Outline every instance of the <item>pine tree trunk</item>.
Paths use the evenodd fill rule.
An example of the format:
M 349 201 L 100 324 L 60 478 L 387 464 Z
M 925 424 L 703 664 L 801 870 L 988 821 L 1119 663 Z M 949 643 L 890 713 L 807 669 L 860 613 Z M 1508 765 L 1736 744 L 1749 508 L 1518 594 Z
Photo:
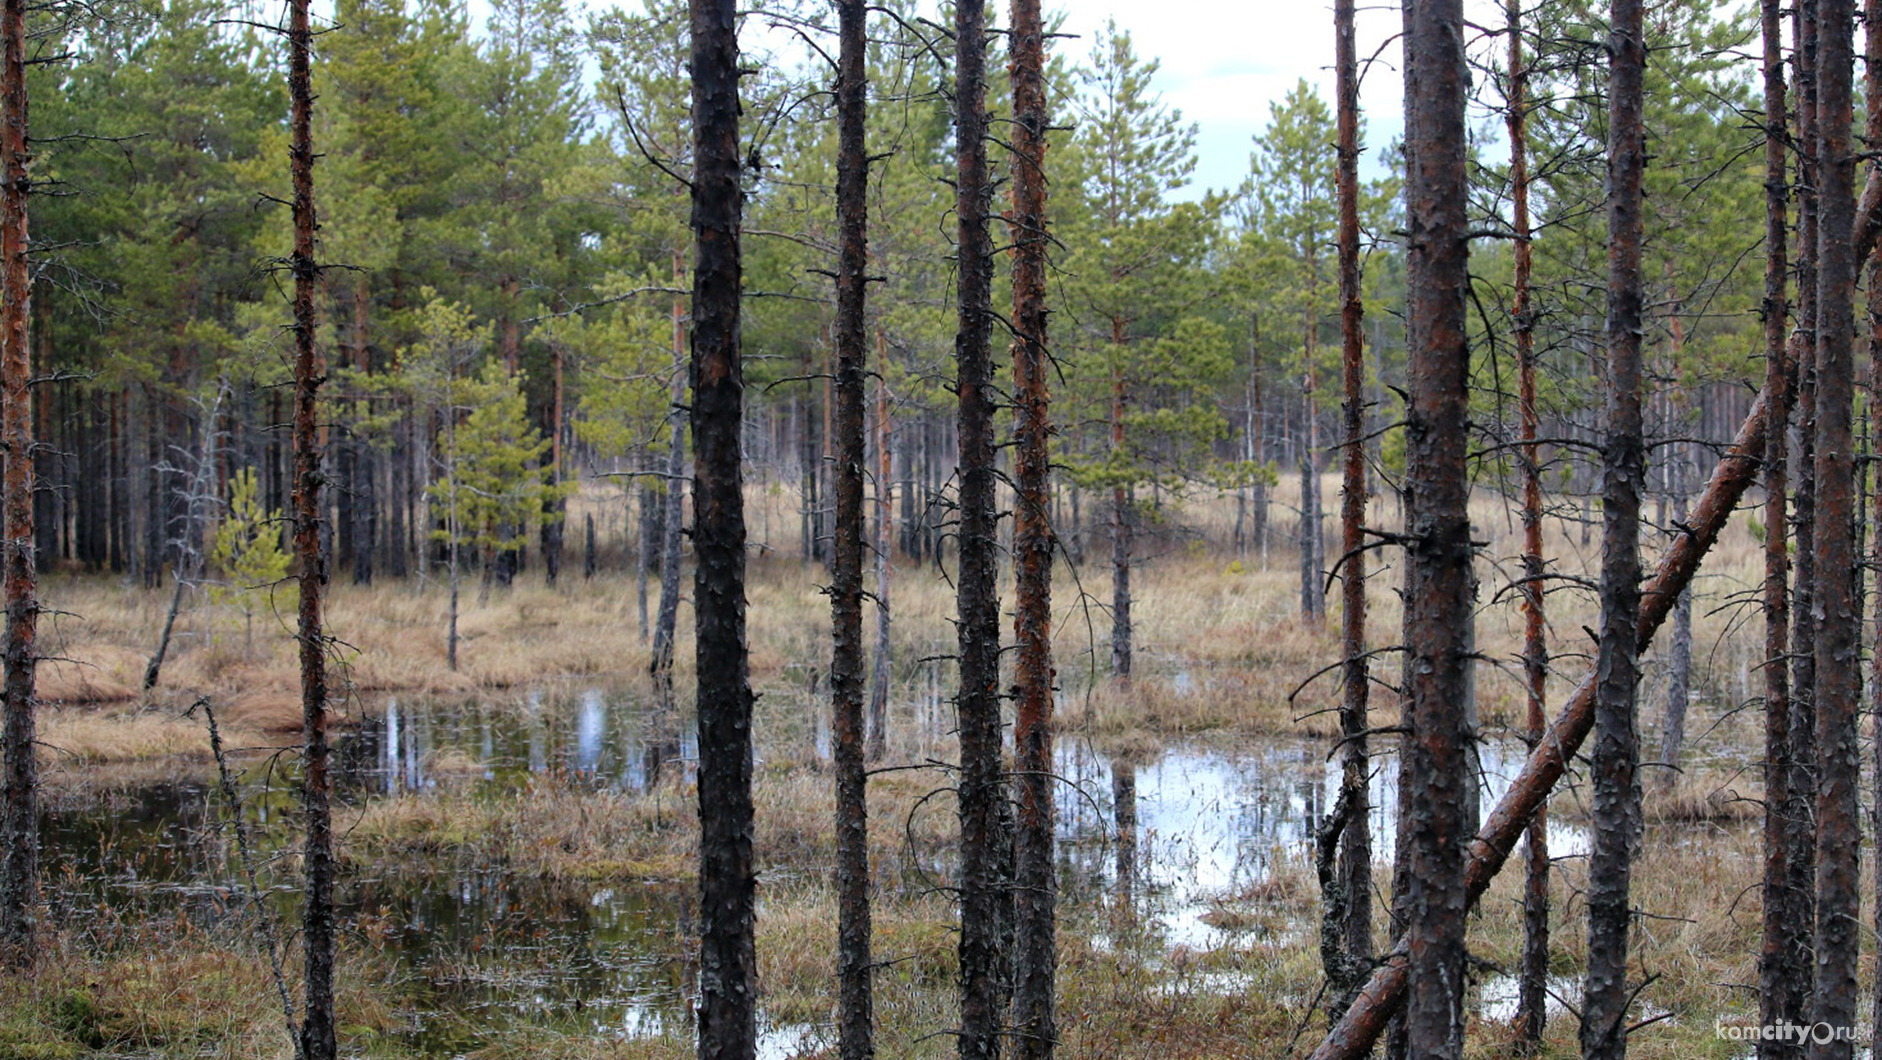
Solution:
M 702 1060 L 753 1060 L 756 1050 L 755 878 L 753 861 L 752 708 L 745 616 L 746 533 L 742 487 L 741 222 L 737 15 L 734 0 L 691 0 L 694 171 L 692 189 L 692 226 L 695 234 L 692 309 L 692 395 L 696 646 L 701 937 L 698 1015 L 698 1053 Z
M 0 139 L 0 398 L 0 445 L 5 453 L 3 495 L 5 536 L 4 709 L 5 748 L 0 869 L 0 963 L 21 968 L 36 960 L 40 898 L 35 675 L 38 602 L 35 513 L 33 405 L 30 339 L 32 274 L 29 258 L 29 184 L 28 90 L 26 78 L 26 6 L 23 0 L 5 0 L 0 6 Z
M 672 675 L 676 641 L 682 559 L 683 491 L 685 484 L 685 419 L 682 413 L 685 375 L 675 370 L 668 456 L 660 509 L 660 596 L 655 623 L 649 669 L 654 689 L 653 734 L 648 746 L 649 783 L 657 781 L 661 766 L 679 755 L 678 725 Z
M 1667 691 L 1662 731 L 1660 783 L 1663 789 L 1670 790 L 1676 785 L 1679 759 L 1683 747 L 1686 719 L 1689 707 L 1692 665 L 1693 609 L 1691 589 L 1682 593 L 1675 610 L 1669 662 Z M 1687 513 L 1687 499 L 1683 492 L 1675 492 L 1672 509 L 1674 525 L 1684 524 Z M 1682 471 L 1674 471 L 1676 491 L 1680 491 L 1684 476 Z
M 836 0 L 840 42 L 835 93 L 838 125 L 836 209 L 839 232 L 839 261 L 836 276 L 834 454 L 835 511 L 831 584 L 833 649 L 830 667 L 837 854 L 834 883 L 838 904 L 837 953 L 839 1054 L 843 1060 L 867 1060 L 874 1055 L 863 675 L 863 581 L 865 473 L 867 197 L 868 161 L 866 150 L 865 0 Z
M 1814 1004 L 1810 1019 L 1833 1028 L 1854 1028 L 1860 927 L 1859 855 L 1861 835 L 1859 726 L 1861 623 L 1856 608 L 1860 574 L 1853 527 L 1857 508 L 1853 424 L 1854 388 L 1852 292 L 1858 275 L 1850 244 L 1855 190 L 1851 132 L 1855 0 L 1818 0 L 1817 94 L 1818 296 L 1816 321 L 1817 363 L 1815 482 L 1816 493 L 1815 560 L 1814 696 L 1817 776 L 1815 811 L 1817 857 Z M 1812 1058 L 1850 1057 L 1854 1044 L 1847 1039 L 1810 1045 Z
M 1815 155 L 1817 102 L 1817 8 L 1815 0 L 1799 0 L 1793 6 L 1797 100 L 1798 186 L 1797 327 L 1803 340 L 1798 349 L 1795 389 L 1796 444 L 1792 452 L 1794 563 L 1791 611 L 1789 726 L 1790 781 L 1787 787 L 1786 819 L 1789 827 L 1789 887 L 1803 924 L 1814 924 L 1816 861 L 1814 814 L 1817 758 L 1815 694 L 1814 613 L 1816 589 L 1816 494 L 1817 364 L 1819 216 L 1816 183 L 1819 177 Z M 1793 988 L 1797 1012 L 1807 1007 L 1815 960 L 1813 934 L 1790 925 L 1796 965 L 1803 974 Z
M 1057 961 L 1053 721 L 1053 691 L 1051 578 L 1056 543 L 1050 517 L 1050 408 L 1047 285 L 1048 220 L 1045 157 L 1050 119 L 1045 82 L 1045 31 L 1040 0 L 1012 0 L 1010 76 L 1014 95 L 1011 237 L 1014 246 L 1013 279 L 1016 511 L 1014 534 L 1016 660 L 1014 670 L 1015 720 L 1014 737 L 1018 795 L 1015 873 L 1014 1055 L 1022 1060 L 1051 1060 L 1058 1038 L 1055 1002 Z
M 988 228 L 991 194 L 986 155 L 986 43 L 983 8 L 978 3 L 958 3 L 955 12 L 955 112 L 957 162 L 958 324 L 955 346 L 957 367 L 959 482 L 957 615 L 960 687 L 957 702 L 960 755 L 960 929 L 958 963 L 961 990 L 957 1047 L 960 1060 L 998 1060 L 1002 1032 L 1003 952 L 999 908 L 1007 900 L 1000 865 L 1002 791 L 999 610 L 996 581 L 997 539 L 994 423 L 995 401 L 990 352 L 992 252 Z
M 877 624 L 870 700 L 867 723 L 867 757 L 871 762 L 885 758 L 891 678 L 891 595 L 894 505 L 890 484 L 893 467 L 888 387 L 881 374 L 887 367 L 886 335 L 878 327 L 877 436 L 878 477 L 877 496 L 878 511 L 875 566 Z
M 1362 983 L 1373 956 L 1372 923 L 1372 846 L 1367 733 L 1370 679 L 1366 653 L 1367 575 L 1363 532 L 1368 504 L 1364 442 L 1363 306 L 1361 301 L 1357 171 L 1359 103 L 1354 21 L 1356 0 L 1335 0 L 1338 158 L 1338 260 L 1342 347 L 1343 437 L 1340 579 L 1342 590 L 1342 700 L 1340 709 L 1342 781 L 1340 799 L 1346 803 L 1346 820 L 1339 836 L 1338 886 L 1344 914 L 1340 949 L 1344 957 L 1340 967 L 1327 969 L 1335 1014 Z
M 1525 736 L 1532 751 L 1546 729 L 1546 682 L 1548 663 L 1544 601 L 1543 518 L 1533 322 L 1529 303 L 1532 254 L 1527 145 L 1528 69 L 1523 52 L 1521 0 L 1508 0 L 1509 64 L 1508 132 L 1511 148 L 1512 224 L 1514 235 L 1514 273 L 1511 311 L 1518 368 L 1522 450 L 1524 547 L 1522 601 L 1525 631 L 1523 657 L 1526 693 Z M 1527 831 L 1525 848 L 1524 935 L 1515 1024 L 1518 1047 L 1531 1055 L 1539 1049 L 1546 1023 L 1550 917 L 1550 862 L 1547 839 L 1547 804 L 1539 808 Z
M 1639 530 L 1645 473 L 1645 453 L 1641 398 L 1642 281 L 1640 264 L 1642 191 L 1645 151 L 1642 115 L 1645 54 L 1642 0 L 1613 0 L 1609 47 L 1608 234 L 1607 402 L 1602 481 L 1603 533 L 1600 585 L 1601 615 L 1596 662 L 1595 745 L 1592 755 L 1594 847 L 1589 873 L 1589 951 L 1581 1036 L 1584 1060 L 1622 1060 L 1626 1054 L 1628 942 L 1631 925 L 1631 869 L 1641 836 L 1637 710 L 1639 664 L 1634 625 L 1640 602 Z
M 1803 951 L 1792 942 L 1809 916 L 1791 884 L 1792 835 L 1789 819 L 1791 764 L 1788 648 L 1789 638 L 1787 459 L 1790 382 L 1795 368 L 1787 348 L 1786 246 L 1788 174 L 1785 155 L 1787 92 L 1784 76 L 1781 0 L 1761 0 L 1766 128 L 1766 260 L 1763 301 L 1767 394 L 1773 396 L 1768 451 L 1774 456 L 1763 467 L 1765 539 L 1763 597 L 1765 621 L 1764 707 L 1765 711 L 1762 942 L 1759 964 L 1760 1021 L 1763 1026 L 1797 1018 L 1808 970 Z M 1800 1052 L 1792 1042 L 1759 1041 L 1760 1060 L 1791 1060 Z
M 295 238 L 289 264 L 294 280 L 294 545 L 299 566 L 298 642 L 303 715 L 304 905 L 302 923 L 305 998 L 298 1060 L 334 1060 L 337 1050 L 334 992 L 336 921 L 331 820 L 327 703 L 326 638 L 322 624 L 322 605 L 327 576 L 321 529 L 322 458 L 319 431 L 318 389 L 325 373 L 315 347 L 317 323 L 315 301 L 322 274 L 315 258 L 316 213 L 313 192 L 314 151 L 312 133 L 311 31 L 308 0 L 290 0 L 288 37 L 290 64 L 292 209 Z

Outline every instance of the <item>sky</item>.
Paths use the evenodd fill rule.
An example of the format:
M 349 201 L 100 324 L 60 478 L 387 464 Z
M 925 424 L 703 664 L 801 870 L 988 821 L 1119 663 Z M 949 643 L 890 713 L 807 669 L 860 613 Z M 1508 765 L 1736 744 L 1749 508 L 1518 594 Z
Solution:
M 1331 5 L 1325 0 L 1075 0 L 1057 5 L 1065 17 L 1064 32 L 1078 34 L 1078 39 L 1050 42 L 1069 57 L 1086 58 L 1108 18 L 1130 33 L 1138 56 L 1162 60 L 1155 85 L 1187 121 L 1198 123 L 1196 182 L 1185 197 L 1198 197 L 1205 188 L 1234 188 L 1248 175 L 1252 138 L 1266 127 L 1271 109 L 1301 78 L 1316 86 L 1330 108 L 1334 99 L 1334 38 Z M 1361 4 L 1357 20 L 1357 50 L 1362 62 L 1378 51 L 1379 59 L 1361 79 L 1361 104 L 1369 156 L 1397 135 L 1403 124 L 1403 88 L 1397 65 L 1401 48 L 1392 37 L 1403 24 L 1396 4 Z M 1361 178 L 1378 174 L 1369 157 L 1362 160 Z

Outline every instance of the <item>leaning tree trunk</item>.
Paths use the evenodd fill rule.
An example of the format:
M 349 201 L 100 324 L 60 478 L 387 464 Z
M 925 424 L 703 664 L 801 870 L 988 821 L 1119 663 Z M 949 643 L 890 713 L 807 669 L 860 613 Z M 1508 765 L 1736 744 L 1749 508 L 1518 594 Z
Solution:
M 1775 457 L 1765 463 L 1763 471 L 1765 539 L 1764 558 L 1765 661 L 1763 667 L 1765 731 L 1762 904 L 1762 943 L 1759 962 L 1760 1023 L 1765 1026 L 1796 1018 L 1808 969 L 1792 940 L 1807 916 L 1790 884 L 1790 829 L 1787 817 L 1791 776 L 1790 749 L 1788 643 L 1789 634 L 1787 462 L 1782 456 L 1788 433 L 1788 404 L 1792 364 L 1787 345 L 1786 249 L 1788 177 L 1785 154 L 1786 90 L 1782 44 L 1782 0 L 1761 0 L 1765 105 L 1766 249 L 1763 302 L 1767 394 L 1774 397 L 1768 434 Z M 1792 1042 L 1759 1041 L 1760 1060 L 1787 1060 L 1797 1054 Z
M 1855 0 L 1818 0 L 1817 79 L 1818 280 L 1817 327 L 1815 594 L 1815 733 L 1817 745 L 1814 1008 L 1808 1017 L 1822 1027 L 1854 1028 L 1860 934 L 1859 850 L 1861 837 L 1859 724 L 1861 627 L 1857 606 L 1860 573 L 1855 542 L 1856 470 L 1853 433 L 1854 379 L 1852 294 L 1857 272 L 1850 245 L 1855 188 L 1851 133 Z M 1851 1057 L 1854 1043 L 1846 1039 L 1811 1043 L 1812 1058 Z
M 865 341 L 868 159 L 865 147 L 866 0 L 838 0 L 839 48 L 835 94 L 838 126 L 836 207 L 839 235 L 839 261 L 836 275 L 834 465 L 835 513 L 831 586 L 833 651 L 830 667 L 837 851 L 834 883 L 838 900 L 837 956 L 839 1053 L 843 1060 L 867 1060 L 874 1055 L 870 944 L 869 868 L 864 717 L 863 589 L 866 365 Z
M 734 0 L 690 0 L 694 167 L 691 195 L 695 258 L 692 298 L 692 418 L 694 446 L 694 600 L 697 684 L 700 923 L 698 1054 L 701 1060 L 753 1060 L 756 1050 L 755 872 L 753 863 L 752 708 L 746 628 L 746 535 L 740 446 L 743 402 L 740 304 L 742 276 L 737 14 Z
M 998 845 L 1005 835 L 1002 824 L 1000 663 L 995 495 L 994 394 L 990 352 L 992 253 L 988 225 L 992 189 L 987 174 L 985 92 L 986 38 L 982 5 L 969 2 L 955 4 L 955 107 L 957 161 L 958 325 L 955 346 L 957 365 L 959 481 L 957 616 L 960 686 L 957 700 L 960 764 L 958 799 L 960 821 L 959 1054 L 962 1060 L 995 1060 L 1000 1054 L 1003 965 L 1000 907 L 1005 900 Z
M 1755 402 L 1729 450 L 1723 455 L 1694 511 L 1686 533 L 1676 537 L 1643 591 L 1635 631 L 1637 650 L 1644 652 L 1725 527 L 1738 502 L 1756 477 L 1767 452 L 1768 428 L 1783 397 L 1764 390 Z M 1596 674 L 1589 674 L 1578 686 L 1470 844 L 1466 881 L 1470 903 L 1479 900 L 1593 729 Z M 1403 942 L 1381 961 L 1362 991 L 1314 1051 L 1310 1060 L 1356 1060 L 1367 1055 L 1406 1000 L 1410 989 L 1410 956 Z
M 1642 112 L 1645 59 L 1642 0 L 1613 0 L 1610 37 L 1608 177 L 1607 403 L 1602 482 L 1604 525 L 1600 581 L 1601 621 L 1597 646 L 1593 766 L 1593 820 L 1596 833 L 1588 883 L 1589 932 L 1587 974 L 1580 1036 L 1584 1060 L 1623 1060 L 1626 1050 L 1627 974 L 1632 864 L 1641 836 L 1637 714 L 1639 666 L 1634 626 L 1640 603 L 1639 527 L 1645 467 L 1641 390 L 1642 281 L 1641 276 L 1642 194 L 1645 148 Z
M 19 968 L 35 960 L 39 895 L 38 777 L 35 707 L 37 584 L 30 338 L 32 276 L 28 260 L 29 152 L 26 69 L 25 0 L 6 0 L 0 7 L 0 164 L 0 397 L 0 444 L 7 455 L 2 482 L 5 536 L 4 707 L 4 804 L 0 824 L 0 961 Z
M 1475 795 L 1467 779 L 1470 733 L 1466 707 L 1473 607 L 1466 443 L 1468 424 L 1468 350 L 1463 293 L 1468 283 L 1468 228 L 1465 160 L 1467 78 L 1463 42 L 1466 33 L 1461 0 L 1414 0 L 1406 12 L 1406 57 L 1408 282 L 1407 467 L 1406 719 L 1409 733 L 1401 782 L 1405 824 L 1409 829 L 1405 940 L 1411 954 L 1412 978 L 1406 1023 L 1410 1055 L 1444 1060 L 1461 1056 L 1465 979 L 1465 800 Z
M 1511 311 L 1518 372 L 1523 490 L 1523 585 L 1524 639 L 1523 658 L 1526 693 L 1526 743 L 1532 751 L 1546 729 L 1545 697 L 1548 662 L 1543 585 L 1546 570 L 1543 552 L 1541 476 L 1534 337 L 1530 305 L 1532 238 L 1529 205 L 1530 181 L 1527 156 L 1528 72 L 1522 45 L 1521 0 L 1508 0 L 1509 64 L 1508 134 L 1511 146 L 1512 220 L 1514 236 L 1514 273 Z M 1550 917 L 1550 862 L 1547 839 L 1547 805 L 1542 806 L 1528 828 L 1525 847 L 1524 934 L 1515 1025 L 1518 1046 L 1531 1054 L 1539 1049 L 1546 1023 Z
M 305 998 L 298 1060 L 333 1060 L 337 1051 L 334 992 L 336 918 L 331 823 L 325 636 L 322 625 L 322 603 L 327 573 L 320 523 L 323 474 L 317 392 L 325 374 L 315 347 L 317 322 L 315 300 L 321 277 L 315 254 L 316 214 L 313 193 L 311 30 L 307 0 L 289 0 L 289 23 L 293 248 L 289 263 L 294 280 L 295 407 L 293 419 L 295 550 L 299 565 L 298 647 L 301 676 L 304 751 L 302 793 L 305 820 L 303 946 Z
M 1014 1054 L 1023 1060 L 1051 1060 L 1058 1035 L 1055 1011 L 1057 888 L 1054 839 L 1053 671 L 1051 651 L 1051 574 L 1056 545 L 1050 517 L 1048 306 L 1046 300 L 1048 238 L 1044 163 L 1050 120 L 1045 81 L 1045 30 L 1040 0 L 1012 0 L 1010 76 L 1014 95 L 1014 140 L 1012 209 L 1009 219 L 1014 247 L 1013 277 L 1016 509 L 1014 548 L 1017 654 L 1014 671 L 1015 719 L 1014 737 L 1018 795 L 1015 885 Z
M 1368 729 L 1369 676 L 1366 649 L 1366 560 L 1363 546 L 1368 497 L 1364 445 L 1363 305 L 1361 300 L 1358 204 L 1358 81 L 1355 39 L 1355 0 L 1335 0 L 1338 157 L 1337 165 L 1339 290 L 1341 306 L 1343 412 L 1342 553 L 1339 563 L 1342 589 L 1342 701 L 1340 711 L 1342 779 L 1340 799 L 1346 804 L 1346 820 L 1338 838 L 1337 900 L 1344 910 L 1339 967 L 1327 969 L 1336 1013 L 1363 982 L 1372 958 L 1372 852 L 1370 824 Z

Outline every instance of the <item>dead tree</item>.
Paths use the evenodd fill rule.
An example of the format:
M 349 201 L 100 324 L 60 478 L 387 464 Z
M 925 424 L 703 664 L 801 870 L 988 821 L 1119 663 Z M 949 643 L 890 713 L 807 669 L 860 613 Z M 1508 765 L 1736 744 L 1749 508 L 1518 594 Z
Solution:
M 1853 429 L 1854 388 L 1852 295 L 1857 271 L 1850 244 L 1855 188 L 1851 132 L 1855 0 L 1817 0 L 1816 153 L 1818 231 L 1816 332 L 1815 569 L 1815 732 L 1817 753 L 1814 1007 L 1808 1018 L 1823 1026 L 1854 1027 L 1860 927 L 1859 853 L 1861 834 L 1859 725 L 1861 621 L 1857 608 L 1860 572 L 1855 541 L 1856 475 Z M 1847 1039 L 1811 1045 L 1811 1057 L 1850 1057 L 1854 1044 Z
M 1343 455 L 1340 574 L 1342 589 L 1342 701 L 1340 711 L 1342 779 L 1340 799 L 1348 811 L 1338 835 L 1337 896 L 1327 896 L 1343 908 L 1338 967 L 1327 967 L 1336 1012 L 1360 985 L 1372 959 L 1372 894 L 1368 732 L 1369 671 L 1366 651 L 1367 575 L 1364 530 L 1368 499 L 1365 441 L 1363 331 L 1358 208 L 1358 79 L 1355 40 L 1355 0 L 1335 0 L 1337 103 L 1338 281 L 1341 310 Z
M 4 710 L 4 807 L 0 814 L 4 851 L 0 851 L 0 960 L 16 968 L 34 961 L 40 900 L 35 676 L 38 604 L 30 300 L 33 282 L 29 255 L 29 211 L 31 146 L 28 133 L 25 0 L 5 0 L 0 6 L 0 185 L 0 403 L 0 450 L 5 456 L 0 492 L 5 535 Z
M 695 262 L 692 290 L 692 432 L 694 443 L 694 600 L 697 687 L 700 920 L 698 1054 L 713 1060 L 752 1060 L 756 1050 L 755 876 L 753 863 L 752 708 L 746 626 L 746 543 L 741 446 L 743 399 L 740 298 L 742 289 L 739 115 L 739 51 L 734 0 L 690 0 L 694 168 L 690 193 Z
M 869 872 L 864 715 L 863 591 L 866 365 L 867 205 L 865 0 L 837 0 L 839 39 L 835 92 L 838 127 L 836 209 L 839 232 L 839 260 L 836 274 L 834 468 L 835 511 L 831 585 L 833 644 L 830 678 L 834 756 L 837 856 L 834 879 L 838 902 L 838 1049 L 843 1060 L 867 1060 L 874 1055 L 870 944 Z
M 1405 940 L 1411 954 L 1412 974 L 1406 1024 L 1410 1054 L 1442 1060 L 1461 1056 L 1465 965 L 1465 800 L 1475 795 L 1467 779 L 1471 733 L 1466 708 L 1473 606 L 1466 455 L 1468 354 L 1464 293 L 1468 283 L 1469 232 L 1465 165 L 1467 77 L 1463 42 L 1466 32 L 1461 0 L 1411 0 L 1405 22 L 1407 275 L 1408 391 L 1406 422 L 1407 565 L 1405 714 L 1408 731 L 1402 777 L 1403 826 L 1409 829 Z
M 1756 478 L 1767 452 L 1767 433 L 1775 402 L 1771 392 L 1763 390 L 1714 471 L 1684 533 L 1675 539 L 1641 594 L 1635 634 L 1638 649 L 1645 651 L 1725 526 L 1744 493 Z M 1471 904 L 1481 898 L 1593 728 L 1596 676 L 1591 673 L 1579 684 L 1469 845 L 1466 883 Z M 1312 1055 L 1312 1060 L 1357 1060 L 1366 1056 L 1408 998 L 1412 961 L 1403 941 L 1382 960 L 1345 1014 L 1332 1026 Z
M 1045 80 L 1045 29 L 1039 0 L 1013 0 L 1011 7 L 1011 54 L 1009 66 L 1014 98 L 1011 231 L 1014 248 L 1013 277 L 1016 508 L 1014 563 L 1016 587 L 1015 744 L 1018 795 L 1015 883 L 1014 1053 L 1023 1060 L 1051 1060 L 1058 1037 L 1055 1012 L 1057 887 L 1054 838 L 1053 671 L 1051 648 L 1051 576 L 1056 543 L 1050 519 L 1050 410 L 1047 285 L 1047 186 L 1044 162 L 1050 121 Z
M 303 713 L 304 905 L 302 927 L 305 996 L 298 1060 L 333 1060 L 337 1051 L 334 988 L 336 933 L 327 704 L 326 640 L 321 608 L 328 574 L 320 524 L 323 479 L 318 392 L 325 373 L 316 348 L 316 297 L 322 275 L 315 257 L 316 218 L 313 177 L 311 50 L 312 42 L 308 0 L 290 0 L 288 26 L 293 245 L 288 264 L 293 280 L 294 394 L 293 444 L 294 466 L 294 548 L 299 565 L 298 642 Z
M 996 1060 L 1000 1053 L 1004 958 L 1001 931 L 1004 885 L 999 847 L 1005 836 L 1001 771 L 1000 643 L 996 567 L 994 395 L 990 352 L 992 253 L 988 224 L 992 190 L 987 171 L 985 94 L 986 34 L 982 4 L 957 1 L 955 12 L 955 87 L 958 328 L 956 338 L 959 452 L 957 618 L 960 685 L 957 698 L 960 767 L 958 798 L 960 823 L 959 1054 L 962 1060 Z
M 1523 53 L 1521 0 L 1507 0 L 1508 70 L 1507 130 L 1511 146 L 1510 170 L 1514 269 L 1511 311 L 1518 373 L 1523 499 L 1522 603 L 1524 616 L 1523 662 L 1526 692 L 1526 741 L 1532 750 L 1546 728 L 1546 684 L 1548 664 L 1543 586 L 1546 568 L 1543 554 L 1541 468 L 1537 440 L 1539 425 L 1536 385 L 1536 357 L 1530 303 L 1530 285 L 1533 260 L 1528 159 L 1528 69 Z M 1547 806 L 1542 806 L 1528 828 L 1525 849 L 1524 936 L 1515 1026 L 1518 1045 L 1531 1053 L 1539 1047 L 1546 1023 L 1550 919 L 1550 861 L 1547 838 Z

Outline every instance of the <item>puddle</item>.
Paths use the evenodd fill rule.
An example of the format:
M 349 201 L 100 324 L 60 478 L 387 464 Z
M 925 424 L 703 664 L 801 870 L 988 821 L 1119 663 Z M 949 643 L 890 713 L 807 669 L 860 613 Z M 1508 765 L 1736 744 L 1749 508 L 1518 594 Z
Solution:
M 1060 867 L 1068 929 L 1092 930 L 1096 945 L 1128 945 L 1154 968 L 1188 952 L 1263 942 L 1300 944 L 1313 924 L 1275 915 L 1274 888 L 1291 875 L 1310 899 L 1309 845 L 1314 823 L 1332 806 L 1339 779 L 1322 740 L 1273 740 L 1236 752 L 1178 746 L 1141 761 L 1117 761 L 1068 734 L 1058 743 Z M 552 881 L 442 863 L 370 867 L 341 881 L 342 914 L 433 991 L 438 1004 L 405 1033 L 410 1045 L 436 1056 L 458 1055 L 523 1024 L 579 1035 L 631 1037 L 690 1033 L 692 971 L 686 939 L 695 898 L 691 884 Z M 575 694 L 479 702 L 387 699 L 380 714 L 336 747 L 337 794 L 350 813 L 366 800 L 457 784 L 497 795 L 551 773 L 569 782 L 637 792 L 647 787 L 650 711 L 633 695 L 593 689 Z M 177 783 L 106 793 L 47 813 L 48 895 L 67 918 L 105 907 L 122 917 L 183 914 L 214 924 L 242 908 L 233 865 L 206 784 Z M 815 1054 L 835 1041 L 831 1026 L 792 1024 L 766 1027 L 761 1055 L 776 1060 Z M 295 810 L 291 777 L 279 772 L 265 789 L 255 768 L 245 784 L 244 800 L 263 824 Z M 1522 762 L 1519 744 L 1488 744 L 1482 754 L 1486 806 L 1503 791 Z M 1385 756 L 1373 779 L 1374 835 L 1388 837 L 1395 814 L 1396 760 Z M 1245 986 L 1233 973 L 1187 978 L 1185 989 L 1229 993 Z M 1552 823 L 1553 853 L 1586 851 L 1586 832 Z M 291 923 L 298 906 L 292 886 L 283 885 L 267 896 L 276 916 Z M 937 684 L 918 706 L 938 727 L 947 712 Z M 1132 913 L 1128 937 L 1109 937 L 1119 909 Z M 687 768 L 696 751 L 689 728 L 680 741 L 680 768 Z M 946 872 L 951 851 L 933 851 L 934 871 Z

